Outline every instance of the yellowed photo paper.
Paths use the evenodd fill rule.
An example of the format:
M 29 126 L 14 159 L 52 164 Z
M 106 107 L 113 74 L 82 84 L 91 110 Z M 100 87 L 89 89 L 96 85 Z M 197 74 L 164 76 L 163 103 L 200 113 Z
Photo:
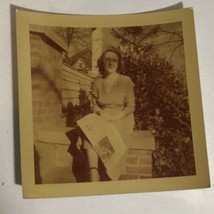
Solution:
M 210 186 L 203 117 L 197 56 L 193 10 L 188 8 L 162 12 L 158 12 L 142 14 L 112 15 L 66 15 L 17 10 L 17 43 L 19 98 L 20 136 L 23 197 L 28 198 L 63 197 L 93 195 L 146 192 L 203 188 Z

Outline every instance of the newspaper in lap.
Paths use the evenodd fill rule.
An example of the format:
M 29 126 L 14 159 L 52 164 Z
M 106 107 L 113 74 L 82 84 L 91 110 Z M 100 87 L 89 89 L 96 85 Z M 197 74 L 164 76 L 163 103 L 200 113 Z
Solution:
M 110 178 L 114 180 L 118 179 L 121 171 L 116 169 L 121 168 L 119 165 L 122 164 L 121 160 L 123 159 L 126 153 L 127 149 L 127 148 L 122 138 L 117 130 L 114 125 L 109 122 L 104 121 L 101 117 L 95 114 L 89 114 L 83 118 L 77 121 L 77 122 L 79 126 L 87 137 L 105 166 L 107 174 L 108 174 Z

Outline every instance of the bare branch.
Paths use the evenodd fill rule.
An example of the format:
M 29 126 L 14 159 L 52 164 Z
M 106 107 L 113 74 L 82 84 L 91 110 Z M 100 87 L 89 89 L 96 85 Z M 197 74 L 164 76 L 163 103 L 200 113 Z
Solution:
M 183 42 L 181 43 L 177 46 L 176 46 L 171 55 L 169 59 L 170 61 L 173 56 L 175 52 L 179 47 L 183 45 Z
M 181 42 L 179 43 L 183 42 L 182 43 L 184 42 L 181 40 L 176 40 L 172 41 L 168 40 L 168 41 L 161 43 L 157 44 L 153 44 L 153 46 L 160 46 L 172 43 Z
M 167 34 L 178 35 L 176 36 L 181 37 L 179 38 L 183 40 L 182 32 L 180 31 L 174 31 L 172 32 L 164 30 L 160 30 L 159 32 L 158 30 L 158 33 L 162 33 Z
M 124 34 L 120 34 L 118 31 L 113 28 L 112 29 L 112 34 L 117 38 L 128 44 L 131 44 L 135 46 L 136 44 L 128 39 L 127 37 L 126 39 Z
M 154 35 L 158 33 L 158 29 L 160 28 L 160 25 L 157 26 L 152 29 L 148 31 L 150 32 L 145 33 L 143 36 L 144 37 L 141 37 L 139 41 L 137 43 L 139 44 L 149 37 L 152 37 L 150 36 Z

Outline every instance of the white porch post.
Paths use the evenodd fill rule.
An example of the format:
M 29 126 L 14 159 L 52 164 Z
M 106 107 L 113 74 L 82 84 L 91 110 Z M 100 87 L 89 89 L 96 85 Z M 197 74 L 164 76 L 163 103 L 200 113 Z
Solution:
M 98 74 L 99 73 L 97 65 L 97 61 L 101 55 L 103 51 L 103 32 L 102 28 L 97 28 L 93 30 L 92 35 L 92 67 L 91 76 L 96 77 Z

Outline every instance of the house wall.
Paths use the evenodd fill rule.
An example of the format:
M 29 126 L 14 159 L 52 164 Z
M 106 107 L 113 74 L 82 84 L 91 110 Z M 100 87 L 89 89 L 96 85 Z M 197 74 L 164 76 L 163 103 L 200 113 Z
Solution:
M 68 103 L 72 101 L 73 105 L 78 105 L 79 103 L 79 99 L 80 89 L 82 89 L 86 91 L 88 95 L 90 94 L 92 81 L 93 81 L 93 78 L 88 75 L 75 70 L 72 68 L 64 64 L 63 63 L 62 69 L 63 67 L 62 79 L 62 107 L 63 109 L 67 108 Z

